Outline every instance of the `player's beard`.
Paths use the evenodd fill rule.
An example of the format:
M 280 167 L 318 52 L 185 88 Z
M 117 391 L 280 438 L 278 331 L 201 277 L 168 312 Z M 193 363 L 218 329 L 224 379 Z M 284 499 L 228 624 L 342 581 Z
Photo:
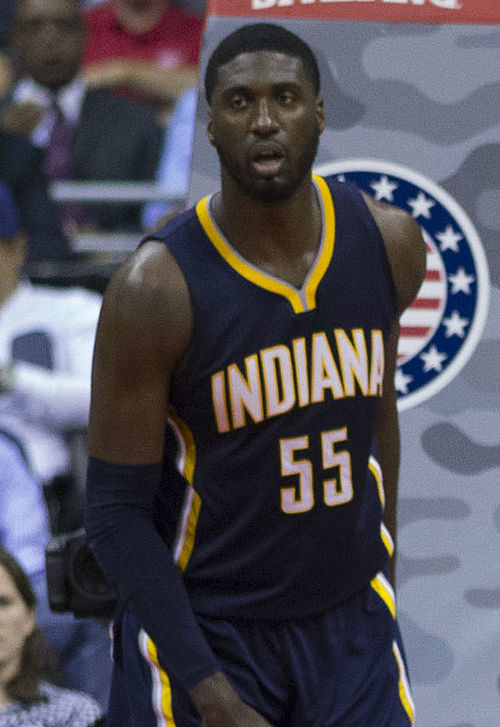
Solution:
M 288 201 L 293 195 L 305 178 L 311 174 L 312 167 L 316 157 L 319 143 L 320 131 L 316 126 L 312 132 L 309 140 L 304 146 L 301 154 L 295 162 L 295 172 L 287 177 L 279 179 L 275 177 L 256 179 L 239 164 L 235 162 L 233 158 L 225 152 L 224 148 L 216 147 L 221 165 L 249 199 L 271 204 Z

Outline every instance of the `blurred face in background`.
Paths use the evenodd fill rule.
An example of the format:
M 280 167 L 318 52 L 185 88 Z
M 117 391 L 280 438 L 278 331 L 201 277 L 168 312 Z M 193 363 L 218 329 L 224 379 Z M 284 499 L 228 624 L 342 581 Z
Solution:
M 169 4 L 169 0 L 113 0 L 113 6 L 117 17 L 121 24 L 133 33 L 139 33 L 147 31 L 159 21 Z
M 18 52 L 22 75 L 32 76 L 37 82 L 54 90 L 69 83 L 78 72 L 83 54 L 85 42 L 85 33 L 78 0 L 20 0 L 17 11 L 13 29 L 13 45 Z
M 9 681 L 19 668 L 24 644 L 27 638 L 33 631 L 35 627 L 35 611 L 28 608 L 9 573 L 4 567 L 0 564 L 0 680 Z

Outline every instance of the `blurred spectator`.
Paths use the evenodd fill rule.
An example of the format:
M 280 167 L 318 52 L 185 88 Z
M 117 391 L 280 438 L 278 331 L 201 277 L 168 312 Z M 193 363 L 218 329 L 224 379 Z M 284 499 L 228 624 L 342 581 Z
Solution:
M 0 727 L 32 727 L 42 724 L 46 727 L 94 727 L 104 724 L 103 710 L 89 695 L 58 687 L 46 681 L 50 656 L 35 616 L 36 598 L 26 574 L 15 558 L 2 548 L 0 552 Z
M 35 145 L 44 149 L 46 170 L 49 180 L 90 180 L 153 181 L 158 158 L 162 130 L 151 108 L 117 97 L 102 89 L 89 89 L 79 71 L 85 44 L 85 33 L 79 0 L 19 0 L 12 30 L 12 41 L 22 77 L 12 90 L 11 104 L 3 111 L 3 126 L 12 131 L 29 135 Z M 140 205 L 107 205 L 94 209 L 84 205 L 66 204 L 61 207 L 65 228 L 70 234 L 83 229 L 135 229 L 139 226 Z
M 10 187 L 19 211 L 23 229 L 27 235 L 28 243 L 26 262 L 31 263 L 69 259 L 71 255 L 71 248 L 67 237 L 63 234 L 58 206 L 49 198 L 46 178 L 43 168 L 43 153 L 32 145 L 26 138 L 7 132 L 0 128 L 0 180 Z
M 84 619 L 75 620 L 71 614 L 57 614 L 50 611 L 48 603 L 45 570 L 45 548 L 49 539 L 46 507 L 41 494 L 41 487 L 30 471 L 19 447 L 10 439 L 0 432 L 0 545 L 14 555 L 26 572 L 37 598 L 37 621 L 49 645 L 57 656 L 60 668 L 60 677 L 64 686 L 79 689 L 90 694 L 106 707 L 111 675 L 111 660 L 109 656 L 109 639 L 105 628 L 90 620 Z M 0 726 L 2 720 L 0 711 Z
M 18 440 L 25 451 L 31 468 L 40 481 L 47 482 L 57 475 L 67 473 L 71 467 L 71 459 L 67 441 L 67 433 L 73 429 L 82 429 L 87 426 L 90 395 L 90 376 L 94 337 L 102 298 L 96 293 L 79 288 L 64 289 L 33 285 L 23 277 L 26 243 L 9 189 L 0 183 L 0 428 L 7 431 Z
M 93 86 L 117 89 L 122 93 L 126 91 L 165 108 L 170 108 L 187 87 L 198 85 L 198 68 L 203 22 L 199 16 L 190 15 L 168 0 L 109 0 L 84 14 L 88 35 L 84 59 L 84 67 L 88 83 Z
M 152 202 L 146 205 L 143 212 L 143 226 L 145 230 L 156 230 L 159 220 L 184 210 L 188 190 L 190 167 L 195 123 L 197 92 L 196 88 L 188 88 L 181 96 L 174 108 L 171 119 L 166 129 L 156 179 L 161 186 L 166 200 Z M 173 197 L 181 198 L 181 202 L 173 202 L 168 199 Z
M 29 242 L 27 257 L 27 263 L 51 260 L 67 260 L 71 255 L 69 243 L 62 230 L 60 216 L 56 204 L 50 200 L 45 175 L 43 171 L 43 155 L 24 138 L 8 133 L 0 127 L 0 179 L 10 186 L 14 195 Z M 1 0 L 0 8 L 0 105 L 4 103 L 13 86 L 15 71 L 10 48 L 2 48 L 3 43 L 7 42 L 14 13 L 14 2 L 10 0 Z

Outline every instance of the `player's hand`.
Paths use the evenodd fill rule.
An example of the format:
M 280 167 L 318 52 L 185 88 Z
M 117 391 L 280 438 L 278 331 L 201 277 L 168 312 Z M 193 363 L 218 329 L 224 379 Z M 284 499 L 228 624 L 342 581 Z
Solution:
M 269 722 L 241 700 L 227 678 L 223 673 L 219 672 L 203 680 L 190 691 L 191 696 L 202 718 L 203 727 L 272 727 Z

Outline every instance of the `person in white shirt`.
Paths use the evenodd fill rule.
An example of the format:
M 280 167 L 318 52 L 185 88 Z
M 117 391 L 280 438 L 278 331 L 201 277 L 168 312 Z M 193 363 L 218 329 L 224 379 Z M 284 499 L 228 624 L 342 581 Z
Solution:
M 59 288 L 32 284 L 22 276 L 27 241 L 19 228 L 19 222 L 9 189 L 3 183 L 0 187 L 0 430 L 5 430 L 18 441 L 25 451 L 30 465 L 36 477 L 43 482 L 47 482 L 57 475 L 68 474 L 72 467 L 67 441 L 69 431 L 86 429 L 89 409 L 91 365 L 94 337 L 101 305 L 101 297 L 98 293 L 81 288 Z

